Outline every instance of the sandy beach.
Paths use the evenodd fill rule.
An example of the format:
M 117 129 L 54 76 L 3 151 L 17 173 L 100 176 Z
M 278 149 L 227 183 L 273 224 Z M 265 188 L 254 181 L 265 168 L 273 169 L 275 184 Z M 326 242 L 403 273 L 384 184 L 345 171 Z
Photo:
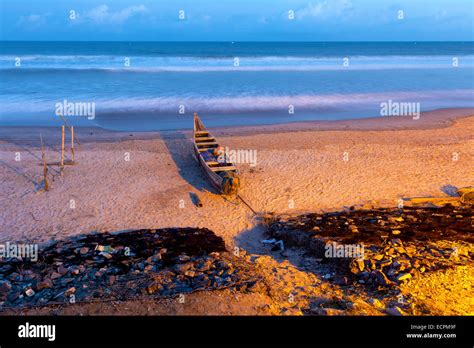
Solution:
M 252 254 L 268 254 L 268 246 L 262 244 L 263 229 L 248 208 L 235 198 L 225 199 L 214 192 L 192 155 L 191 131 L 140 133 L 119 133 L 96 129 L 78 128 L 76 133 L 81 145 L 76 146 L 76 165 L 67 166 L 62 177 L 53 170 L 50 192 L 35 192 L 35 186 L 43 180 L 40 162 L 39 133 L 46 143 L 47 162 L 57 162 L 60 156 L 60 130 L 49 128 L 24 128 L 2 127 L 0 131 L 0 222 L 0 241 L 45 242 L 86 233 L 149 228 L 178 227 L 206 227 L 222 237 L 229 249 L 240 247 Z M 378 118 L 332 122 L 311 122 L 259 127 L 221 128 L 211 130 L 220 143 L 232 149 L 249 149 L 257 151 L 257 165 L 237 164 L 242 175 L 241 194 L 256 211 L 280 214 L 294 214 L 307 211 L 323 212 L 365 206 L 396 206 L 401 198 L 421 196 L 445 196 L 453 194 L 456 188 L 473 185 L 474 127 L 474 109 L 446 109 L 423 113 L 419 121 L 404 117 Z M 191 200 L 191 193 L 198 194 L 204 207 L 196 207 Z M 247 310 L 229 310 L 230 314 L 240 313 L 251 314 L 257 311 Z M 19 151 L 22 160 L 14 160 Z

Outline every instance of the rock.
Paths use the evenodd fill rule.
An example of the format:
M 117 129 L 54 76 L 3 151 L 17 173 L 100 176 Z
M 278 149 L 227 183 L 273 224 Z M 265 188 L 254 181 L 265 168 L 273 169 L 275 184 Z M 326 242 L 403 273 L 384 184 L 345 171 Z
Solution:
M 191 262 L 187 262 L 189 263 L 180 264 L 176 265 L 176 269 L 180 272 L 183 273 L 193 268 L 194 266 L 195 265 Z
M 358 233 L 359 231 L 357 226 L 355 225 L 349 225 L 349 229 L 351 233 Z
M 385 305 L 379 300 L 375 298 L 371 298 L 367 301 L 371 304 L 378 309 L 384 309 L 385 307 Z
M 397 279 L 399 282 L 408 280 L 408 279 L 412 278 L 412 275 L 409 273 L 402 273 L 404 274 L 400 274 L 397 278 Z
M 376 270 L 371 272 L 372 277 L 376 283 L 377 284 L 383 286 L 389 286 L 393 284 L 393 282 L 389 280 L 387 276 L 381 271 L 380 270 Z
M 67 290 L 66 291 L 64 294 L 67 298 L 68 297 L 76 292 L 76 288 L 74 287 L 72 287 Z
M 391 238 L 391 243 L 396 246 L 403 246 L 403 244 L 401 240 L 402 239 L 396 238 L 392 239 Z
M 10 281 L 4 280 L 2 281 L 0 281 L 0 294 L 6 294 L 12 289 L 12 285 Z
M 386 255 L 393 256 L 394 256 L 395 252 L 395 248 L 389 248 L 385 251 Z
M 51 279 L 50 278 L 46 278 L 42 281 L 37 283 L 36 287 L 39 291 L 40 290 L 53 287 L 53 284 Z
M 10 282 L 6 280 L 2 281 L 0 281 L 0 300 L 2 300 L 3 301 L 7 299 L 8 295 L 12 288 L 12 286 Z
M 36 274 L 30 270 L 22 271 L 23 281 L 27 281 L 31 280 L 36 279 Z
M 287 316 L 295 316 L 300 315 L 302 314 L 300 309 L 292 307 L 288 308 L 284 308 L 281 310 L 281 314 Z
M 98 254 L 104 257 L 109 260 L 113 257 L 112 256 L 110 253 L 106 252 L 101 252 Z
M 395 222 L 402 222 L 404 221 L 403 217 L 399 216 L 400 217 L 389 217 L 388 221 L 389 219 L 389 221 L 394 223 Z
M 385 310 L 385 311 L 388 315 L 395 316 L 403 316 L 407 314 L 402 310 L 398 307 L 396 306 L 394 307 L 390 307 Z
M 67 274 L 68 270 L 62 265 L 60 265 L 57 270 L 57 271 L 61 276 Z
M 72 278 L 65 278 L 61 279 L 61 282 L 63 285 L 68 284 L 74 281 L 74 279 Z
M 116 276 L 112 275 L 108 277 L 108 284 L 109 286 L 114 284 L 116 280 Z
M 89 252 L 89 248 L 87 247 L 82 247 L 79 251 L 81 255 L 84 255 L 88 253 Z
M 148 294 L 154 294 L 155 292 L 163 290 L 163 286 L 158 282 L 153 282 L 152 284 L 148 286 L 146 290 L 147 290 Z
M 322 308 L 324 315 L 331 316 L 338 316 L 345 315 L 345 313 L 344 311 L 340 309 L 330 308 Z
M 25 290 L 25 294 L 29 297 L 31 297 L 35 295 L 35 291 L 31 288 L 28 288 Z
M 56 272 L 52 272 L 50 277 L 51 277 L 52 280 L 62 277 L 62 276 L 61 274 Z
M 202 272 L 204 272 L 209 271 L 212 267 L 212 263 L 211 261 L 207 261 L 203 263 L 198 266 L 197 269 Z
M 348 285 L 349 283 L 349 281 L 347 277 L 343 276 L 344 277 L 339 276 L 334 279 L 334 283 L 337 285 Z
M 364 270 L 365 266 L 364 261 L 360 259 L 355 259 L 351 261 L 350 266 L 350 271 L 354 274 L 358 274 Z
M 254 282 L 250 282 L 247 287 L 247 291 L 249 291 L 255 293 L 266 294 L 267 292 L 267 287 L 261 282 L 256 281 Z
M 186 262 L 190 260 L 190 256 L 184 254 L 180 254 L 178 258 L 180 262 Z
M 365 264 L 363 260 L 361 259 L 356 259 L 355 261 L 358 267 L 361 272 L 364 270 L 365 266 Z
M 392 260 L 390 259 L 386 259 L 388 260 L 384 260 L 380 262 L 379 267 L 381 269 L 391 265 L 392 264 Z
M 17 281 L 22 281 L 23 279 L 23 277 L 19 274 L 20 273 L 14 272 L 10 274 L 9 279 L 12 281 L 19 282 Z
M 11 291 L 8 295 L 7 299 L 9 302 L 13 302 L 15 301 L 22 296 L 20 291 L 16 290 L 18 291 Z
M 184 274 L 189 277 L 193 277 L 195 276 L 195 272 L 193 271 L 189 270 L 184 273 Z

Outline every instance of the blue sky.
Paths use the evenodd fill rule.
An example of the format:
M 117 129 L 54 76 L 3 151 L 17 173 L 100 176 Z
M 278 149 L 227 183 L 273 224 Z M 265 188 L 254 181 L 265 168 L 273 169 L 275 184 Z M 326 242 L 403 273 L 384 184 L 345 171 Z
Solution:
M 0 0 L 0 40 L 50 40 L 73 41 L 77 40 L 170 41 L 458 41 L 474 40 L 474 0 L 276 0 L 85 0 Z M 184 11 L 184 19 L 179 18 L 180 10 Z M 71 11 L 75 11 L 75 19 L 70 18 Z M 295 18 L 290 19 L 292 12 Z

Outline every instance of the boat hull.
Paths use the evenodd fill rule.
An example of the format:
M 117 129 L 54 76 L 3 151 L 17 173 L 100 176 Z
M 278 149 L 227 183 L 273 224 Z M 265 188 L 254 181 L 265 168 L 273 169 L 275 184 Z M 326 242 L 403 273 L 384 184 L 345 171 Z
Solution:
M 207 151 L 214 152 L 211 150 L 218 148 L 219 145 L 213 136 L 206 129 L 195 113 L 194 120 L 194 130 L 193 134 L 194 154 L 202 169 L 214 188 L 220 192 L 225 194 L 236 193 L 239 185 L 238 172 L 236 168 L 234 168 L 232 163 L 206 162 L 201 151 Z M 202 141 L 202 139 L 210 139 L 213 141 L 210 142 Z

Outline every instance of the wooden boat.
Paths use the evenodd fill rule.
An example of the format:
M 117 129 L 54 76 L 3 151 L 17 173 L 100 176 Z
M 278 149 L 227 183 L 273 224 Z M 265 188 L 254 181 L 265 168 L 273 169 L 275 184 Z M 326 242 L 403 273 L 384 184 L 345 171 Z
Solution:
M 194 127 L 193 138 L 195 155 L 202 168 L 214 187 L 219 190 L 220 193 L 228 195 L 231 194 L 236 194 L 240 185 L 240 181 L 238 175 L 238 171 L 234 164 L 227 161 L 227 157 L 223 148 L 219 146 L 216 140 L 204 126 L 196 113 L 194 115 Z
M 457 189 L 458 196 L 432 197 L 419 197 L 409 198 L 405 200 L 412 205 L 423 205 L 428 204 L 436 206 L 443 206 L 447 204 L 452 204 L 450 205 L 458 206 L 461 204 L 474 204 L 474 187 L 465 187 Z

